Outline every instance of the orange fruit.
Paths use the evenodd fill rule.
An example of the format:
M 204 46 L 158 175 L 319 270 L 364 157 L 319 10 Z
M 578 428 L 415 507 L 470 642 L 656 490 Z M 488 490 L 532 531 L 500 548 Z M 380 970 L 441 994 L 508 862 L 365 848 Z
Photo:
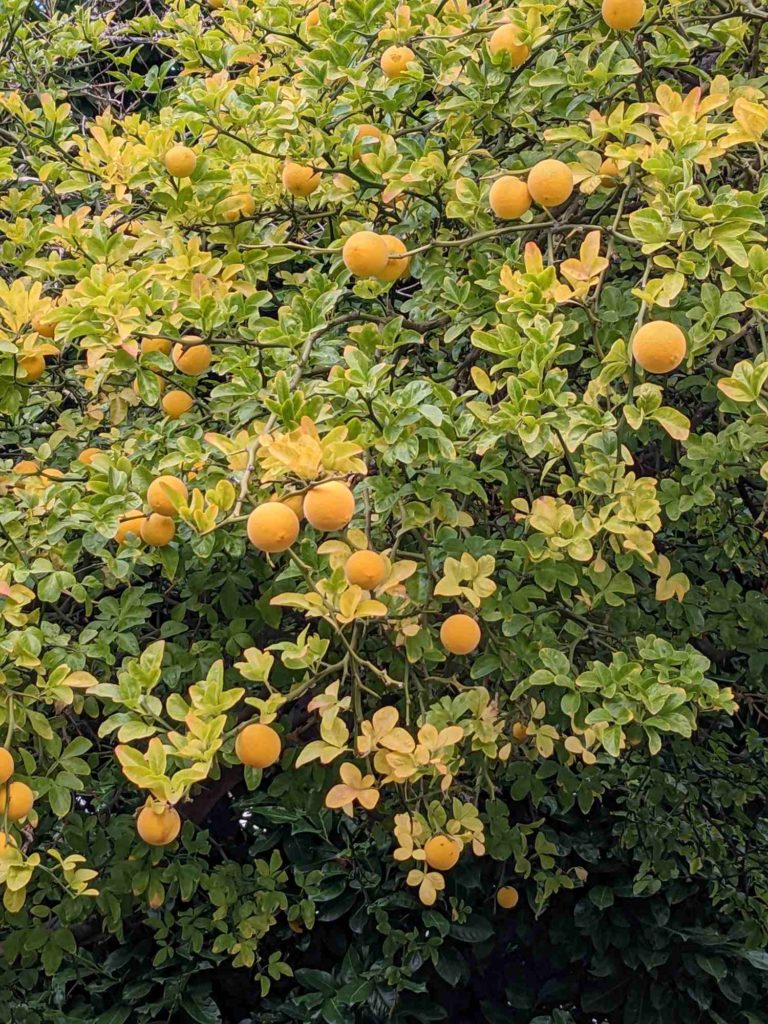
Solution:
M 181 178 L 188 177 L 194 172 L 197 162 L 197 157 L 193 149 L 183 145 L 175 145 L 168 150 L 164 157 L 164 161 L 167 171 L 174 177 Z
M 390 80 L 399 77 L 409 65 L 416 61 L 415 53 L 408 47 L 394 45 L 387 48 L 383 53 L 380 60 L 380 67 L 385 76 Z
M 491 54 L 495 56 L 500 53 L 509 53 L 513 67 L 519 67 L 527 60 L 530 53 L 530 47 L 526 44 L 519 42 L 520 29 L 515 25 L 510 23 L 502 25 L 495 30 L 491 36 L 488 44 Z
M 631 29 L 637 26 L 643 18 L 645 11 L 645 0 L 603 0 L 601 9 L 603 19 L 610 28 L 620 31 Z
M 175 420 L 179 418 L 191 409 L 194 404 L 194 398 L 186 392 L 178 389 L 169 391 L 162 399 L 161 404 L 163 410 L 169 419 Z
M 18 361 L 19 366 L 24 372 L 26 381 L 33 382 L 39 379 L 45 371 L 46 365 L 45 358 L 41 355 L 29 355 L 25 356 L 19 356 Z
M 93 460 L 96 455 L 100 454 L 101 449 L 94 447 L 88 447 L 80 452 L 76 460 L 85 465 L 91 465 Z
M 242 217 L 249 217 L 254 213 L 256 205 L 254 198 L 248 191 L 242 191 L 232 195 L 231 197 L 223 202 L 222 216 L 225 221 L 230 222 L 236 221 Z
M 356 130 L 354 140 L 357 143 L 366 138 L 372 138 L 379 141 L 383 138 L 383 132 L 376 126 L 372 124 L 360 124 Z
M 503 220 L 518 219 L 530 208 L 532 200 L 526 183 L 519 178 L 511 175 L 504 175 L 493 182 L 489 194 L 489 205 L 495 216 Z
M 137 817 L 136 824 L 138 835 L 147 845 L 156 846 L 164 846 L 174 841 L 179 835 L 181 828 L 181 818 L 175 808 L 168 805 L 156 804 L 147 804 L 140 811 Z
M 198 376 L 205 372 L 211 364 L 212 352 L 209 346 L 198 342 L 197 344 L 176 344 L 173 348 L 172 354 L 173 362 L 180 371 L 191 376 Z
M 55 324 L 45 321 L 43 314 L 34 314 L 31 319 L 31 328 L 44 338 L 54 338 L 56 328 Z
M 321 183 L 321 173 L 310 166 L 306 166 L 287 159 L 282 169 L 281 180 L 284 188 L 294 197 L 307 198 Z
M 300 521 L 303 517 L 303 512 L 304 494 L 293 494 L 280 498 L 276 496 L 269 500 L 277 500 L 292 510 Z
M 437 835 L 429 839 L 424 847 L 426 862 L 430 867 L 440 871 L 447 871 L 454 867 L 458 861 L 463 848 L 461 842 L 454 838 L 444 835 Z
M 664 320 L 646 322 L 636 333 L 632 342 L 632 354 L 636 362 L 648 372 L 658 374 L 669 373 L 682 363 L 687 351 L 686 335 L 675 323 Z
M 387 564 L 385 559 L 375 551 L 369 550 L 361 550 L 355 552 L 350 556 L 345 564 L 345 574 L 349 583 L 360 587 L 366 590 L 371 590 L 377 587 L 385 578 L 387 574 Z
M 21 460 L 12 467 L 12 472 L 18 475 L 37 475 L 40 471 L 38 464 L 31 460 Z
M 519 894 L 516 888 L 512 886 L 503 886 L 497 891 L 496 898 L 498 905 L 504 909 L 512 909 L 517 906 L 519 899 Z
M 399 257 L 407 252 L 407 246 L 398 238 L 391 235 L 382 236 L 388 248 L 388 261 L 383 271 L 377 275 L 377 279 L 386 282 L 392 282 L 402 277 L 407 273 L 410 263 L 410 257 L 391 259 L 392 255 Z
M 524 742 L 527 738 L 527 731 L 526 727 L 523 723 L 518 721 L 513 724 L 512 729 L 512 737 L 518 742 Z
M 11 847 L 16 847 L 17 845 L 16 839 L 9 833 L 4 832 L 0 832 L 0 857 L 8 849 Z
M 167 355 L 171 354 L 172 343 L 169 339 L 157 337 L 144 337 L 141 343 L 141 352 L 144 354 L 157 351 Z
M 353 517 L 355 509 L 355 500 L 351 489 L 342 481 L 329 481 L 317 485 L 309 490 L 304 496 L 304 514 L 308 522 L 315 528 L 322 531 L 335 531 L 344 528 Z
M 154 512 L 159 513 L 164 516 L 174 517 L 177 513 L 177 504 L 173 501 L 175 495 L 182 504 L 187 500 L 188 492 L 184 483 L 176 477 L 169 475 L 161 475 L 151 482 L 147 491 L 147 501 Z
M 238 733 L 235 743 L 235 754 L 242 763 L 248 766 L 261 769 L 271 766 L 279 759 L 282 747 L 280 735 L 271 726 L 260 723 L 252 723 L 247 725 Z
M 559 160 L 553 159 L 545 159 L 536 164 L 529 172 L 527 186 L 530 195 L 533 201 L 546 208 L 558 207 L 570 197 L 574 187 L 573 174 L 568 165 Z
M 148 371 L 151 372 L 158 384 L 161 393 L 165 390 L 166 382 L 163 377 L 153 371 Z M 136 394 L 139 394 L 139 385 L 138 378 L 133 381 L 133 389 Z
M 291 547 L 298 537 L 300 527 L 299 520 L 294 511 L 281 501 L 267 501 L 257 506 L 249 515 L 246 526 L 247 534 L 251 543 L 260 550 L 267 553 L 276 553 L 284 551 Z
M 15 767 L 13 756 L 8 749 L 4 747 L 0 747 L 0 784 L 5 784 L 13 774 Z
M 157 513 L 152 513 L 143 522 L 140 529 L 140 536 L 148 545 L 160 547 L 167 546 L 174 538 L 176 529 L 174 520 L 170 517 Z
M 122 544 L 129 535 L 140 536 L 141 529 L 147 517 L 143 515 L 140 511 L 136 510 L 123 515 L 118 523 L 114 537 L 118 544 Z
M 34 802 L 34 794 L 28 785 L 22 782 L 12 782 L 0 787 L 0 818 L 4 815 L 7 807 L 7 814 L 8 820 L 14 822 L 27 817 L 32 809 Z
M 342 250 L 342 256 L 347 269 L 354 275 L 360 277 L 380 277 L 386 270 L 389 262 L 390 244 L 387 240 L 387 236 L 380 235 L 372 231 L 364 230 L 353 233 L 346 241 Z
M 621 175 L 616 160 L 612 158 L 605 158 L 602 162 L 599 169 L 599 173 L 602 179 L 603 186 L 612 186 L 615 182 L 613 181 Z
M 450 654 L 465 655 L 470 653 L 476 649 L 481 639 L 481 631 L 477 621 L 468 615 L 461 613 L 449 616 L 442 624 L 440 631 L 440 639 L 443 646 Z

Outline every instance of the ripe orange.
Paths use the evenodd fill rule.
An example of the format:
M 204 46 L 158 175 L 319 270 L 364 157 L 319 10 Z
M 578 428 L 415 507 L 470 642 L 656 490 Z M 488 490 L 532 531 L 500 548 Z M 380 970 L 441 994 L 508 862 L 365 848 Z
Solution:
M 437 835 L 429 839 L 424 847 L 426 861 L 429 866 L 440 871 L 447 871 L 454 867 L 458 861 L 463 848 L 461 842 L 454 838 L 444 835 Z
M 10 833 L 0 832 L 0 856 L 5 853 L 6 850 L 12 847 L 16 847 L 17 845 L 16 839 Z
M 158 384 L 161 393 L 165 390 L 166 382 L 164 378 L 157 373 L 153 371 L 148 371 L 151 372 Z M 133 390 L 139 395 L 139 388 L 138 379 L 135 379 L 133 383 Z
M 257 506 L 249 515 L 246 526 L 248 538 L 252 544 L 260 550 L 267 553 L 276 553 L 288 550 L 297 539 L 300 528 L 299 520 L 294 511 L 284 503 L 279 501 L 267 501 Z
M 518 721 L 513 724 L 512 731 L 513 738 L 518 742 L 524 742 L 527 738 L 527 731 L 526 727 L 523 723 Z
M 182 504 L 187 500 L 188 492 L 184 483 L 176 477 L 169 475 L 161 475 L 151 482 L 147 491 L 147 501 L 154 512 L 159 513 L 164 516 L 176 516 L 177 505 L 173 499 L 175 495 Z
M 54 338 L 56 328 L 54 324 L 47 322 L 42 314 L 34 314 L 31 319 L 31 328 L 44 338 Z
M 311 194 L 321 183 L 321 173 L 310 166 L 306 166 L 287 159 L 283 167 L 281 178 L 284 188 L 292 195 L 296 197 L 305 198 Z
M 236 755 L 243 764 L 251 767 L 263 769 L 272 765 L 279 759 L 282 747 L 280 735 L 271 726 L 260 723 L 251 723 L 243 728 L 236 737 L 235 748 Z
M 176 530 L 174 519 L 158 513 L 153 513 L 143 521 L 140 530 L 140 536 L 148 545 L 160 547 L 167 546 L 174 538 Z
M 160 403 L 163 410 L 168 418 L 174 420 L 179 418 L 191 409 L 194 404 L 194 398 L 186 392 L 178 389 L 167 392 Z
M 686 336 L 676 324 L 665 320 L 647 322 L 636 332 L 632 344 L 632 353 L 636 362 L 648 372 L 658 374 L 669 373 L 682 363 L 687 349 Z
M 443 646 L 450 654 L 465 655 L 475 650 L 481 640 L 481 631 L 477 621 L 468 615 L 461 613 L 449 616 L 442 624 L 440 631 L 440 639 Z
M 78 456 L 76 460 L 85 465 L 91 465 L 94 457 L 100 453 L 101 449 L 94 447 L 86 447 Z
M 28 785 L 22 782 L 12 782 L 0 788 L 0 817 L 5 814 L 7 804 L 7 816 L 9 821 L 15 822 L 28 816 L 34 804 L 34 794 Z
M 516 219 L 520 217 L 530 208 L 532 200 L 526 183 L 519 178 L 511 175 L 504 175 L 493 182 L 489 194 L 489 204 L 493 213 L 499 218 L 505 220 Z
M 164 157 L 164 161 L 167 171 L 174 177 L 182 178 L 188 177 L 194 172 L 197 161 L 197 157 L 193 149 L 183 145 L 176 145 L 167 151 Z
M 12 467 L 12 472 L 18 475 L 36 475 L 41 471 L 37 463 L 31 460 L 21 460 Z
M 122 516 L 117 526 L 114 538 L 118 544 L 122 544 L 129 535 L 139 536 L 146 517 L 140 511 L 136 510 Z
M 13 774 L 15 767 L 13 756 L 5 747 L 0 747 L 0 784 L 5 784 Z
M 398 46 L 394 45 L 387 48 L 383 53 L 380 60 L 380 66 L 385 76 L 390 80 L 399 77 L 411 63 L 417 61 L 414 53 L 408 46 Z
M 45 371 L 46 365 L 45 358 L 41 355 L 30 355 L 26 356 L 19 356 L 18 361 L 19 366 L 24 372 L 26 381 L 33 382 L 39 379 Z
M 349 583 L 370 591 L 377 587 L 385 578 L 387 574 L 387 564 L 385 559 L 375 551 L 367 550 L 361 550 L 353 553 L 348 559 L 345 565 L 345 574 Z
M 212 352 L 209 346 L 198 342 L 197 344 L 178 344 L 174 345 L 172 353 L 173 362 L 181 372 L 191 376 L 198 376 L 205 372 L 211 364 Z
M 615 179 L 619 177 L 620 173 L 616 159 L 611 158 L 605 158 L 600 165 L 599 172 L 604 186 L 611 186 L 615 184 Z
M 342 250 L 343 260 L 349 271 L 354 275 L 360 277 L 379 277 L 386 271 L 389 261 L 390 244 L 384 236 L 368 230 L 354 232 L 346 241 Z
M 335 531 L 344 528 L 353 517 L 355 509 L 355 501 L 353 493 L 347 485 L 340 481 L 329 481 L 317 485 L 307 492 L 304 498 L 304 514 L 308 522 L 315 528 L 322 531 Z
M 228 199 L 224 201 L 223 205 L 222 216 L 225 221 L 230 222 L 236 221 L 242 217 L 249 217 L 253 215 L 256 205 L 254 197 L 248 191 L 241 191 L 234 194 Z
M 610 28 L 620 31 L 631 29 L 637 26 L 643 18 L 645 11 L 645 0 L 602 0 L 602 18 Z
M 300 521 L 304 516 L 303 510 L 304 494 L 293 494 L 281 498 L 276 495 L 269 500 L 279 501 L 291 509 Z
M 491 54 L 495 55 L 504 52 L 509 54 L 513 67 L 519 67 L 527 60 L 530 54 L 530 46 L 519 42 L 519 28 L 513 24 L 504 24 L 495 30 L 491 36 L 488 44 Z
M 157 351 L 170 356 L 172 344 L 170 339 L 158 337 L 144 337 L 141 343 L 141 352 L 144 354 Z
M 372 124 L 362 124 L 357 127 L 355 135 L 355 144 L 366 138 L 372 138 L 380 141 L 383 137 L 383 132 L 376 126 Z
M 393 259 L 392 256 L 400 257 L 407 252 L 407 246 L 398 238 L 391 235 L 383 235 L 382 237 L 387 246 L 389 255 L 387 264 L 382 272 L 376 275 L 378 280 L 392 282 L 402 277 L 407 273 L 410 263 L 410 257 L 398 258 Z
M 573 174 L 568 165 L 559 160 L 553 159 L 545 159 L 536 164 L 529 172 L 527 184 L 528 190 L 533 201 L 546 208 L 556 207 L 565 202 L 570 196 L 574 188 Z
M 141 809 L 137 817 L 136 823 L 137 831 L 140 837 L 147 845 L 156 846 L 164 846 L 174 841 L 179 835 L 181 828 L 181 818 L 175 808 L 168 805 L 156 804 L 148 804 Z
M 512 909 L 519 903 L 519 894 L 516 888 L 512 886 L 503 886 L 497 891 L 496 898 L 498 905 L 504 909 Z

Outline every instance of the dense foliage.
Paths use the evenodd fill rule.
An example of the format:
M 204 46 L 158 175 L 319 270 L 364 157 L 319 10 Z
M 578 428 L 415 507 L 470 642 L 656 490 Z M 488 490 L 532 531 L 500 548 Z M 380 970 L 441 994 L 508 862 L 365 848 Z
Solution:
M 521 1024 L 756 1024 L 768 1020 L 768 684 L 768 492 L 768 136 L 768 12 L 753 0 L 627 0 L 499 3 L 462 0 L 214 0 L 4 0 L 0 7 L 0 731 L 1 1020 L 22 1024 L 254 1024 L 458 1021 Z

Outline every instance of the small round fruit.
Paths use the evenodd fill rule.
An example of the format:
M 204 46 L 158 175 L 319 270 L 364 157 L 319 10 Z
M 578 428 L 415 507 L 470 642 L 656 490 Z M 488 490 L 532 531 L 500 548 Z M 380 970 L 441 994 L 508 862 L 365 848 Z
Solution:
M 345 574 L 349 583 L 360 587 L 366 590 L 373 590 L 382 583 L 387 574 L 387 562 L 379 553 L 369 550 L 361 550 L 355 552 L 350 556 L 345 564 Z
M 212 358 L 212 352 L 209 346 L 201 343 L 187 345 L 179 343 L 174 346 L 172 354 L 173 361 L 178 370 L 190 376 L 198 376 L 202 374 L 209 368 Z
M 347 526 L 355 512 L 355 500 L 351 489 L 342 481 L 329 481 L 317 485 L 307 492 L 304 499 L 304 515 L 311 526 L 318 530 L 330 532 L 339 530 Z
M 176 145 L 167 151 L 164 157 L 164 161 L 167 171 L 174 177 L 181 178 L 188 177 L 194 172 L 197 162 L 197 157 L 193 149 L 183 145 Z
M 364 230 L 353 233 L 346 241 L 342 250 L 342 256 L 347 269 L 354 275 L 360 277 L 379 277 L 386 271 L 389 261 L 390 243 L 386 240 L 388 236 L 380 235 L 372 231 Z
M 645 0 L 603 0 L 601 9 L 603 19 L 608 26 L 614 30 L 623 31 L 636 27 L 641 21 L 645 12 Z
M 239 760 L 246 766 L 262 769 L 269 767 L 278 761 L 281 753 L 281 739 L 278 733 L 271 726 L 260 723 L 253 723 L 245 726 L 238 734 L 235 743 L 235 753 Z
M 459 840 L 443 835 L 431 837 L 424 846 L 424 850 L 426 862 L 430 867 L 440 871 L 446 871 L 452 869 L 458 861 L 463 847 Z
M 300 521 L 304 516 L 303 510 L 304 496 L 303 494 L 293 494 L 285 497 L 272 499 L 274 500 L 278 500 L 292 510 Z
M 26 381 L 33 382 L 39 379 L 45 371 L 46 365 L 45 358 L 41 355 L 19 356 L 18 362 L 20 367 L 24 372 Z
M 11 782 L 10 784 L 0 787 L 0 818 L 6 813 L 6 805 L 8 821 L 14 822 L 26 818 L 32 809 L 34 802 L 34 794 L 28 785 L 22 782 Z
M 287 159 L 283 167 L 281 178 L 283 186 L 291 195 L 301 198 L 307 198 L 321 183 L 321 173 L 309 167 Z
M 176 530 L 175 522 L 172 518 L 157 513 L 153 513 L 144 520 L 140 530 L 140 535 L 143 541 L 151 546 L 160 547 L 166 546 L 173 540 Z
M 121 518 L 117 526 L 114 538 L 118 544 L 123 544 L 129 535 L 140 537 L 142 525 L 146 522 L 147 517 L 138 511 L 134 511 L 128 513 Z
M 389 256 L 385 269 L 377 275 L 377 279 L 388 283 L 399 279 L 407 273 L 410 263 L 410 257 L 404 256 L 407 251 L 405 243 L 397 237 L 390 235 L 382 235 L 387 245 Z
M 101 453 L 101 449 L 94 447 L 87 447 L 77 456 L 77 461 L 85 465 L 91 465 L 95 456 Z
M 31 328 L 41 336 L 49 339 L 54 337 L 56 328 L 55 324 L 46 321 L 41 314 L 35 314 L 31 319 Z
M 0 784 L 5 784 L 13 774 L 15 767 L 13 756 L 8 749 L 4 747 L 0 747 Z
M 508 53 L 513 67 L 520 67 L 528 58 L 530 54 L 530 46 L 519 41 L 519 28 L 513 24 L 504 24 L 495 30 L 491 36 L 488 44 L 491 54 L 495 56 L 500 53 Z
M 355 143 L 357 143 L 366 138 L 371 138 L 381 142 L 384 133 L 376 126 L 371 124 L 362 124 L 357 127 L 354 139 Z
M 309 32 L 319 24 L 322 9 L 327 9 L 328 5 L 325 3 L 320 3 L 309 12 L 304 20 L 304 26 L 306 31 Z
M 449 616 L 442 624 L 440 631 L 440 639 L 443 646 L 449 653 L 457 655 L 466 655 L 475 650 L 479 644 L 481 637 L 481 631 L 477 621 L 468 615 L 461 613 Z
M 504 909 L 512 909 L 517 906 L 519 899 L 519 894 L 516 888 L 512 886 L 503 886 L 497 891 L 496 898 L 498 905 Z
M 182 822 L 179 814 L 173 806 L 163 806 L 147 805 L 142 808 L 137 818 L 136 823 L 138 835 L 149 846 L 164 846 L 174 841 L 179 835 Z
M 172 343 L 170 339 L 158 337 L 144 337 L 141 343 L 141 353 L 146 354 L 152 352 L 160 352 L 166 355 L 170 355 L 172 346 Z
M 298 537 L 300 528 L 299 519 L 293 510 L 282 502 L 267 501 L 253 509 L 248 518 L 246 528 L 249 540 L 257 548 L 266 553 L 280 553 L 291 547 Z
M 686 354 L 687 345 L 685 333 L 675 324 L 665 320 L 647 322 L 635 334 L 632 344 L 632 353 L 635 360 L 643 369 L 650 373 L 661 374 L 669 373 L 681 364 Z
M 179 418 L 191 409 L 194 403 L 193 397 L 186 392 L 178 389 L 167 392 L 163 398 L 161 404 L 163 410 L 168 418 L 174 420 Z
M 604 186 L 611 186 L 615 184 L 615 180 L 621 175 L 616 160 L 612 158 L 605 158 L 600 165 L 599 172 Z
M 17 846 L 17 843 L 15 839 L 10 833 L 0 832 L 0 857 L 9 849 Z
M 504 175 L 493 182 L 489 194 L 489 205 L 495 216 L 504 220 L 518 219 L 530 208 L 532 200 L 526 183 L 519 178 L 511 175 Z
M 391 80 L 400 76 L 412 62 L 417 61 L 414 53 L 408 46 L 398 46 L 394 45 L 387 48 L 382 55 L 380 61 L 381 69 L 386 77 Z
M 169 517 L 175 516 L 177 507 L 173 500 L 174 494 L 182 504 L 187 500 L 188 492 L 184 483 L 176 477 L 169 475 L 163 475 L 152 481 L 147 491 L 147 501 L 154 512 Z
M 255 210 L 255 200 L 249 192 L 243 191 L 234 194 L 222 203 L 222 216 L 224 220 L 231 223 L 236 221 L 241 218 L 252 216 Z
M 12 467 L 12 472 L 18 475 L 27 476 L 36 475 L 41 471 L 37 463 L 31 460 L 21 460 Z
M 151 372 L 158 385 L 159 390 L 161 393 L 165 390 L 166 382 L 163 377 L 153 371 L 148 371 Z M 139 394 L 139 382 L 137 377 L 133 383 L 133 389 L 136 394 Z
M 527 731 L 526 727 L 523 723 L 518 721 L 513 724 L 512 729 L 512 737 L 518 742 L 524 742 L 527 738 Z
M 563 203 L 570 197 L 574 186 L 573 173 L 567 164 L 555 159 L 545 159 L 536 164 L 529 173 L 527 184 L 528 190 L 533 201 L 546 208 L 556 207 Z

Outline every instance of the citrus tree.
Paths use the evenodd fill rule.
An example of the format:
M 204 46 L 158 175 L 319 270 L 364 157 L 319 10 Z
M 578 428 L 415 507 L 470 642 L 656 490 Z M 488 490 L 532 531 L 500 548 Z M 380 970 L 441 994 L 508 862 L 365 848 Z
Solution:
M 1 1021 L 99 1024 L 473 1021 L 548 1024 L 760 1023 L 768 993 L 767 557 L 768 501 L 768 173 L 768 12 L 755 0 L 520 0 L 516 5 L 462 0 L 208 0 L 3 0 L 0 36 L 0 750 Z

